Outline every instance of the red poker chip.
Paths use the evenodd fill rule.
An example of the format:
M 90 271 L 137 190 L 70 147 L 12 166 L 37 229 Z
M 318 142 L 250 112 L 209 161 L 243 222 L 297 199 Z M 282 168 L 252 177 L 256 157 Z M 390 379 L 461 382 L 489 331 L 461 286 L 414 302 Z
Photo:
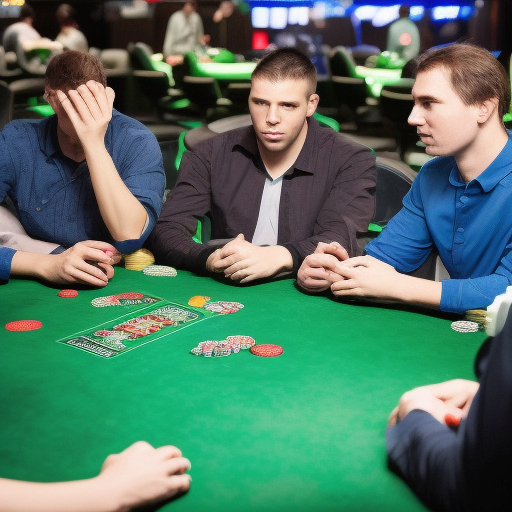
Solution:
M 445 422 L 445 424 L 449 427 L 454 428 L 459 426 L 461 421 L 461 419 L 452 414 L 446 414 L 444 418 Z
M 58 296 L 64 298 L 73 298 L 78 296 L 78 291 L 73 289 L 63 289 L 58 292 Z
M 35 320 L 19 320 L 10 322 L 5 325 L 6 330 L 13 331 L 29 331 L 38 329 L 42 327 L 42 322 Z
M 281 346 L 273 344 L 262 344 L 260 345 L 255 345 L 249 349 L 253 355 L 264 357 L 274 357 L 279 356 L 283 354 L 284 350 Z
M 139 292 L 127 292 L 119 294 L 115 296 L 119 299 L 142 299 L 144 296 L 144 294 Z

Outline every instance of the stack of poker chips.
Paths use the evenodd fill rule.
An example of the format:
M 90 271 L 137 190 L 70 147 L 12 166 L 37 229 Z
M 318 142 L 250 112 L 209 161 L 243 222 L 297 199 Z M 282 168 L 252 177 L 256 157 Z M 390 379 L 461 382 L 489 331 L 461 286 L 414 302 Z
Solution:
M 485 329 L 489 321 L 488 314 L 487 310 L 480 309 L 466 310 L 465 317 L 466 320 L 478 323 L 481 329 Z
M 153 255 L 148 249 L 142 248 L 130 254 L 123 255 L 124 260 L 126 269 L 139 271 L 150 265 L 151 265 L 156 261 Z
M 228 356 L 233 353 L 235 354 L 240 352 L 240 350 L 246 350 L 255 345 L 255 341 L 251 336 L 235 335 L 233 336 L 228 336 L 226 340 L 218 341 L 209 340 L 199 343 L 197 347 L 193 348 L 191 351 L 192 354 L 205 357 L 217 357 Z

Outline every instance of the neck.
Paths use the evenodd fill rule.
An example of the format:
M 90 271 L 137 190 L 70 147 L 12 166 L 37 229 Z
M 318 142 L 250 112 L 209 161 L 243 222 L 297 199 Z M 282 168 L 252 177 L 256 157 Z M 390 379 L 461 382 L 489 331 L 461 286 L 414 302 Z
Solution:
M 270 151 L 258 140 L 258 146 L 262 160 L 268 172 L 273 179 L 276 179 L 283 175 L 296 161 L 301 151 L 306 139 L 308 127 L 306 119 L 304 125 L 296 140 L 292 144 L 291 146 L 282 151 Z
M 466 183 L 478 177 L 496 158 L 508 142 L 508 135 L 503 125 L 500 120 L 499 126 L 482 126 L 480 135 L 468 149 L 455 157 L 456 162 L 460 173 Z
M 60 148 L 63 154 L 69 158 L 77 162 L 84 160 L 85 156 L 82 145 L 78 139 L 74 138 L 63 131 L 59 125 L 57 127 L 57 135 Z

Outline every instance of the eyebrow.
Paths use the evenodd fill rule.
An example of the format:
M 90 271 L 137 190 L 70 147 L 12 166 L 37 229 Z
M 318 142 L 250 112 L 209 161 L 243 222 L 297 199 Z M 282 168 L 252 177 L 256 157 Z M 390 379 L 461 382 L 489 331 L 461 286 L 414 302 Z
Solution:
M 282 100 L 277 103 L 282 104 L 286 104 L 299 105 L 300 103 L 300 101 L 292 100 Z M 249 98 L 252 101 L 259 101 L 269 103 L 271 100 L 263 98 L 253 96 Z
M 435 101 L 439 102 L 440 101 L 439 98 L 432 96 L 428 95 L 424 95 L 416 97 L 413 96 L 414 100 L 423 102 L 426 101 Z

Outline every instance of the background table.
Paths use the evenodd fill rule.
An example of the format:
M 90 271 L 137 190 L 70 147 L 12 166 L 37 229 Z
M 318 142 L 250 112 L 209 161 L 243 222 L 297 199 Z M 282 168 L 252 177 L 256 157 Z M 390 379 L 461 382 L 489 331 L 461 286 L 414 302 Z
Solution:
M 457 377 L 473 378 L 472 365 L 475 353 L 485 337 L 484 333 L 462 334 L 450 329 L 450 318 L 420 312 L 337 302 L 325 296 L 307 296 L 296 290 L 292 279 L 245 287 L 233 286 L 180 271 L 177 277 L 153 277 L 120 268 L 107 288 L 100 290 L 80 290 L 78 298 L 64 299 L 57 296 L 58 289 L 25 280 L 13 280 L 0 288 L 0 476 L 41 482 L 86 478 L 97 474 L 105 457 L 142 438 L 153 445 L 176 444 L 192 462 L 192 489 L 187 495 L 162 507 L 170 511 L 279 511 L 410 512 L 426 510 L 406 485 L 387 469 L 384 436 L 387 418 L 402 392 L 416 386 Z M 239 301 L 246 306 L 236 313 L 209 318 L 109 360 L 56 342 L 57 340 L 116 317 L 131 307 L 93 308 L 91 301 L 94 297 L 133 291 L 143 292 L 184 304 L 194 295 L 208 295 L 213 300 Z M 257 357 L 246 352 L 218 358 L 202 358 L 188 352 L 203 339 L 221 340 L 233 334 L 251 335 L 259 343 L 278 343 L 284 348 L 284 354 L 276 358 Z M 8 332 L 4 323 L 20 319 L 41 319 L 43 328 L 29 332 Z

